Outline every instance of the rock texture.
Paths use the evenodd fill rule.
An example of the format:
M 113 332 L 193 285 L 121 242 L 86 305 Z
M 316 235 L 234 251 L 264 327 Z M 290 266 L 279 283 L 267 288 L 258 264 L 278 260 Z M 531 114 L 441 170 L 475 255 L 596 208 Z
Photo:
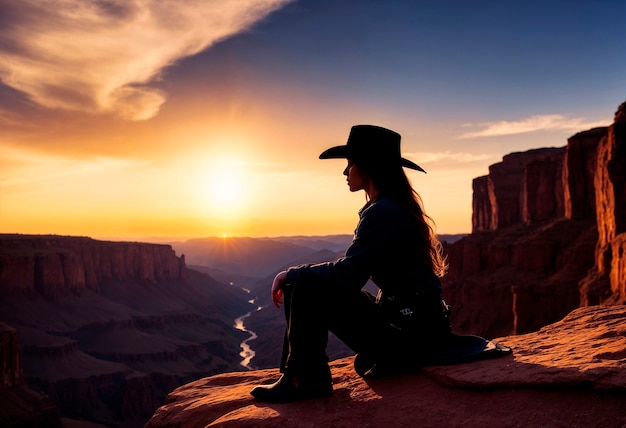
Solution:
M 504 156 L 503 162 L 490 166 L 489 175 L 473 180 L 473 234 L 446 246 L 450 267 L 449 273 L 444 279 L 444 297 L 453 305 L 452 322 L 457 331 L 476 333 L 490 337 L 530 332 L 559 319 L 576 307 L 601 304 L 623 304 L 626 300 L 626 118 L 626 108 L 623 103 L 618 109 L 613 126 L 581 132 L 571 137 L 566 147 L 533 150 Z
M 208 276 L 186 268 L 183 257 L 177 257 L 170 246 L 138 243 L 109 242 L 77 237 L 0 235 L 0 320 L 13 328 L 16 335 L 0 342 L 0 362 L 4 383 L 18 383 L 23 375 L 14 362 L 21 361 L 24 381 L 33 389 L 50 397 L 64 417 L 96 421 L 112 426 L 141 427 L 160 404 L 167 393 L 177 386 L 202 376 L 239 369 L 239 343 L 248 336 L 232 327 L 234 318 L 252 309 L 247 295 L 241 290 L 219 283 Z M 11 340 L 19 342 L 22 360 L 16 358 Z
M 100 291 L 103 281 L 110 279 L 121 281 L 128 279 L 144 281 L 171 280 L 185 279 L 187 273 L 183 256 L 178 258 L 170 246 L 140 243 L 96 241 L 90 238 L 51 236 L 0 235 L 0 293 L 9 294 L 15 291 L 35 290 L 48 298 L 55 298 L 60 295 L 80 291 L 85 289 Z
M 597 166 L 594 172 L 593 179 L 595 190 L 595 203 L 598 233 L 598 241 L 596 247 L 594 268 L 590 273 L 581 283 L 581 296 L 584 303 L 594 304 L 598 302 L 615 303 L 623 303 L 626 299 L 626 103 L 623 103 L 616 113 L 614 123 L 609 129 L 607 134 L 601 139 L 597 149 Z
M 27 387 L 22 376 L 21 356 L 17 340 L 16 330 L 0 322 L 0 368 L 1 372 L 0 385 L 0 426 L 5 428 L 30 427 L 48 427 L 53 428 L 62 426 L 59 410 L 48 396 L 34 391 Z
M 565 148 L 543 148 L 521 153 L 514 153 L 504 156 L 503 161 L 489 167 L 489 175 L 475 179 L 473 185 L 474 190 L 472 223 L 474 232 L 489 230 L 497 230 L 526 221 L 543 220 L 563 216 L 563 191 L 560 185 L 563 156 L 565 152 Z
M 502 338 L 497 340 L 513 347 L 515 353 L 504 358 L 479 361 L 460 365 L 429 367 L 407 375 L 365 381 L 357 376 L 352 368 L 353 358 L 338 359 L 331 364 L 335 392 L 331 398 L 284 404 L 268 404 L 255 401 L 248 393 L 255 384 L 273 382 L 278 376 L 277 370 L 262 370 L 243 373 L 227 373 L 201 379 L 174 390 L 146 425 L 147 428 L 244 427 L 307 427 L 330 426 L 336 427 L 479 426 L 517 427 L 525 426 L 618 427 L 626 425 L 626 306 L 588 307 L 575 310 L 561 321 L 529 334 Z

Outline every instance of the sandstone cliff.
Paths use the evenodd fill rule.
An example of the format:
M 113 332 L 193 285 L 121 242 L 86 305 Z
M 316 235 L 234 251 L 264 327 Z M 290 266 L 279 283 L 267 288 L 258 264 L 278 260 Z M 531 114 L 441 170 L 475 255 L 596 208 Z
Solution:
M 625 108 L 622 104 L 615 117 L 615 123 L 608 128 L 598 128 L 576 134 L 569 139 L 566 147 L 534 150 L 505 156 L 502 162 L 491 166 L 488 175 L 473 180 L 473 234 L 446 246 L 451 271 L 444 279 L 444 296 L 453 306 L 452 322 L 457 331 L 481 334 L 489 337 L 530 332 L 559 319 L 576 307 L 599 304 L 620 304 L 626 302 L 626 260 L 624 244 L 626 240 L 626 153 Z
M 219 283 L 208 276 L 186 268 L 183 256 L 177 257 L 170 246 L 138 243 L 97 241 L 89 238 L 46 236 L 1 235 L 0 243 L 0 320 L 13 327 L 20 346 L 24 379 L 30 387 L 51 397 L 63 416 L 128 427 L 142 426 L 162 401 L 166 393 L 181 384 L 208 374 L 239 370 L 239 344 L 247 335 L 232 328 L 234 318 L 251 309 L 243 291 Z M 15 361 L 3 342 L 0 364 L 5 367 Z M 7 368 L 2 377 L 21 376 L 20 371 Z
M 596 190 L 595 197 L 595 204 L 598 233 L 598 238 L 595 254 L 595 265 L 586 278 L 580 283 L 582 304 L 611 303 L 622 303 L 626 301 L 626 103 L 623 103 L 616 113 L 614 123 L 600 141 L 597 148 L 597 166 L 594 171 L 593 182 Z
M 178 258 L 170 246 L 140 243 L 97 241 L 89 238 L 50 236 L 0 235 L 0 293 L 7 294 L 19 290 L 35 290 L 46 297 L 54 298 L 60 295 L 88 289 L 99 292 L 103 281 L 110 279 L 121 281 L 128 279 L 143 281 L 172 280 L 184 279 L 186 275 L 184 256 Z
M 460 365 L 429 367 L 409 374 L 365 381 L 357 376 L 352 367 L 353 357 L 336 360 L 331 365 L 335 393 L 328 398 L 285 404 L 268 404 L 255 401 L 248 393 L 254 385 L 273 382 L 278 376 L 276 369 L 222 374 L 197 380 L 173 391 L 147 424 L 147 428 L 242 427 L 381 427 L 411 427 L 491 426 L 506 427 L 548 426 L 579 427 L 621 427 L 626 421 L 626 306 L 590 307 L 575 310 L 561 321 L 530 334 L 497 339 L 513 347 L 513 354 L 500 359 L 479 361 Z

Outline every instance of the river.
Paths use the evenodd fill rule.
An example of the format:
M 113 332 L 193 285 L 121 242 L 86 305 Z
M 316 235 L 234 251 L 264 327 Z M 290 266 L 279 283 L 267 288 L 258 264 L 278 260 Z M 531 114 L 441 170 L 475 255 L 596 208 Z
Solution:
M 247 313 L 239 317 L 234 320 L 234 328 L 249 333 L 250 337 L 241 342 L 240 346 L 242 350 L 239 355 L 243 358 L 240 365 L 250 370 L 254 370 L 256 368 L 250 364 L 255 355 L 255 351 L 251 348 L 248 342 L 253 340 L 258 337 L 254 331 L 250 330 L 245 327 L 244 320 L 249 317 L 252 313 L 257 312 L 263 308 L 260 306 L 254 310 Z M 255 299 L 248 301 L 254 305 Z

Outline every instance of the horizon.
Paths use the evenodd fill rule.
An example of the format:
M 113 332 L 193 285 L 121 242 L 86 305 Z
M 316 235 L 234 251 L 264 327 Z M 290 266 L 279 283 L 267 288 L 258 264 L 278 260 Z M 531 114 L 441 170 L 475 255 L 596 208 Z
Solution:
M 572 134 L 611 124 L 615 110 L 624 100 L 626 68 L 621 32 L 626 14 L 626 2 L 538 1 L 510 4 L 492 0 L 474 4 L 459 0 L 430 3 L 341 0 L 330 4 L 308 0 L 256 0 L 244 3 L 176 2 L 176 7 L 154 0 L 103 3 L 60 0 L 53 10 L 33 1 L 0 0 L 3 43 L 0 49 L 0 228 L 7 234 L 81 236 L 97 239 L 134 240 L 142 238 L 177 240 L 204 237 L 271 237 L 352 235 L 365 199 L 363 192 L 350 193 L 345 182 L 343 160 L 318 160 L 323 149 L 345 144 L 351 125 L 369 123 L 387 127 L 402 134 L 402 155 L 424 167 L 428 174 L 406 171 L 439 235 L 471 234 L 473 179 L 488 174 L 488 168 L 510 153 L 545 147 L 564 147 Z

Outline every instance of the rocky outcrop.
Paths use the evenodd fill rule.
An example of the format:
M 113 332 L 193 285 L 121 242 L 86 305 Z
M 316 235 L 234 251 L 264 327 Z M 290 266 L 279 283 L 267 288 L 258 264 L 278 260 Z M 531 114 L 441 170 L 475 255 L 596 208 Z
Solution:
M 328 398 L 284 404 L 268 404 L 255 401 L 248 393 L 254 385 L 273 382 L 279 375 L 276 369 L 222 374 L 197 380 L 173 391 L 147 424 L 146 428 L 245 427 L 287 427 L 320 426 L 346 427 L 369 426 L 401 427 L 484 426 L 516 427 L 525 426 L 576 426 L 617 427 L 625 425 L 624 400 L 626 386 L 626 306 L 589 307 L 576 310 L 560 321 L 531 334 L 501 338 L 497 340 L 513 347 L 513 354 L 499 359 L 478 361 L 459 365 L 428 367 L 414 373 L 367 381 L 357 376 L 352 367 L 353 357 L 336 360 L 331 363 L 335 394 Z
M 596 188 L 594 181 L 594 176 L 598 166 L 598 149 L 600 142 L 607 134 L 608 128 L 597 128 L 578 133 L 568 139 L 567 151 L 565 155 L 563 181 L 564 179 L 565 211 L 565 217 L 570 219 L 595 218 Z
M 505 156 L 502 162 L 491 166 L 488 175 L 473 180 L 473 234 L 446 246 L 450 267 L 449 275 L 444 278 L 444 296 L 453 306 L 452 323 L 458 331 L 497 336 L 530 332 L 559 319 L 576 307 L 599 304 L 620 304 L 626 302 L 626 260 L 624 244 L 626 240 L 626 157 L 625 107 L 621 105 L 612 126 L 581 132 L 569 138 L 566 147 L 534 150 Z
M 597 167 L 594 172 L 593 181 L 596 190 L 595 197 L 595 203 L 598 233 L 598 240 L 595 253 L 595 267 L 580 284 L 582 302 L 586 304 L 607 303 L 626 303 L 626 102 L 619 107 L 616 114 L 614 123 L 600 141 L 597 150 Z
M 99 291 L 104 280 L 111 279 L 121 281 L 129 279 L 143 281 L 174 280 L 184 279 L 186 275 L 184 256 L 177 257 L 169 245 L 122 242 L 96 241 L 90 238 L 73 237 L 14 235 L 0 235 L 0 293 L 5 294 L 17 291 L 35 290 L 49 298 L 55 298 L 62 294 L 77 292 L 84 289 Z
M 520 153 L 514 153 L 504 156 L 503 161 L 489 167 L 489 175 L 475 179 L 473 183 L 473 216 L 472 220 L 473 232 L 497 230 L 526 221 L 542 220 L 562 216 L 563 206 L 563 191 L 560 183 L 564 148 L 547 148 L 532 150 Z
M 0 388 L 9 388 L 22 383 L 22 377 L 21 360 L 16 335 L 16 330 L 5 324 L 0 323 L 0 382 Z
M 0 385 L 0 426 L 8 428 L 16 427 L 62 427 L 58 409 L 48 396 L 34 391 L 27 387 L 23 380 L 21 355 L 18 344 L 16 330 L 0 322 L 0 368 L 1 372 Z

